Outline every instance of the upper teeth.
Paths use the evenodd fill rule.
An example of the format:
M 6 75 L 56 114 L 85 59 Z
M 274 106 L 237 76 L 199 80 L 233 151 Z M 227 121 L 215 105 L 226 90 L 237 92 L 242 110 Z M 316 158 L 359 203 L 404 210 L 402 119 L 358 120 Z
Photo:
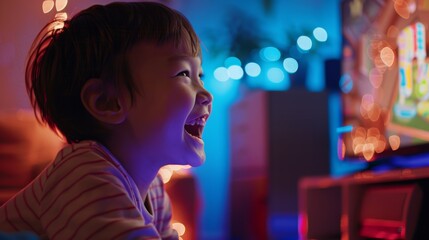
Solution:
M 188 123 L 188 125 L 199 125 L 204 126 L 206 122 L 206 118 L 202 117 L 197 119 L 196 119 L 192 122 Z

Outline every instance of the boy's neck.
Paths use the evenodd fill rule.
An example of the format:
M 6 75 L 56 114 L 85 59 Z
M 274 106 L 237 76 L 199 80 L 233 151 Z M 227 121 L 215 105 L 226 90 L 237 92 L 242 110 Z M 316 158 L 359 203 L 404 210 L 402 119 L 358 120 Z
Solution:
M 125 148 L 122 144 L 115 141 L 115 143 L 105 143 L 107 148 L 109 149 L 116 159 L 120 162 L 127 172 L 132 178 L 136 184 L 140 191 L 142 197 L 145 197 L 150 185 L 156 177 L 158 173 L 161 166 L 158 165 L 156 159 L 157 156 L 151 156 L 150 153 L 152 151 L 145 151 L 140 148 L 138 153 L 133 151 L 130 149 L 135 149 L 128 145 Z

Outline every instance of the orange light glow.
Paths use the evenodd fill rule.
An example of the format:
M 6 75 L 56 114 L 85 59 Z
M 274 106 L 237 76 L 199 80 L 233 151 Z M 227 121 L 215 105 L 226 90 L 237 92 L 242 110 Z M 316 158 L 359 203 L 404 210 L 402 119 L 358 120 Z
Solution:
M 362 98 L 362 100 L 360 108 L 360 112 L 363 118 L 366 119 L 370 118 L 369 114 L 369 110 L 370 112 L 374 106 L 374 99 L 373 95 L 369 94 L 365 94 Z M 372 120 L 374 117 L 375 116 L 372 116 Z
M 361 107 L 365 109 L 366 111 L 370 110 L 374 103 L 374 99 L 373 95 L 367 94 L 365 94 L 362 98 L 362 100 Z
M 53 27 L 56 31 L 58 29 L 62 29 L 64 26 L 64 22 L 60 21 L 56 21 L 56 23 L 55 21 Z
M 389 27 L 387 31 L 387 37 L 394 39 L 396 39 L 399 34 L 399 28 L 393 25 Z
M 354 147 L 353 151 L 354 150 L 355 155 L 358 155 L 363 152 L 363 148 L 365 144 L 358 144 Z
M 175 222 L 177 223 L 172 223 L 172 228 L 176 230 L 179 236 L 183 236 L 185 234 L 186 230 L 186 229 L 185 225 L 179 222 Z
M 381 110 L 379 106 L 375 104 L 372 104 L 371 108 L 368 112 L 368 117 L 371 121 L 376 122 L 378 121 L 381 113 Z
M 390 47 L 384 47 L 380 52 L 380 57 L 383 62 L 387 67 L 391 67 L 392 66 L 395 59 L 395 55 L 393 51 Z
M 168 183 L 171 179 L 173 175 L 173 174 L 177 174 L 184 175 L 189 174 L 189 169 L 192 167 L 189 165 L 166 165 L 160 169 L 158 173 L 159 173 L 164 183 Z
M 67 0 L 56 0 L 56 5 L 55 3 L 56 9 L 57 11 L 61 11 L 67 6 L 68 2 Z
M 362 155 L 368 161 L 373 160 L 374 154 L 383 152 L 385 150 L 387 142 L 385 137 L 381 134 L 379 129 L 375 127 L 372 127 L 368 129 L 361 127 L 355 127 L 352 133 L 352 141 L 353 151 L 355 155 Z M 337 152 L 340 154 L 340 151 Z
M 408 19 L 410 16 L 410 12 L 409 8 L 410 0 L 394 0 L 394 8 L 397 14 L 401 17 L 405 19 Z
M 357 137 L 353 139 L 353 150 L 355 154 L 358 154 L 362 152 L 363 146 L 365 143 L 365 138 L 359 137 Z
M 367 161 L 371 161 L 373 157 L 375 152 L 375 148 L 373 144 L 369 143 L 368 143 L 363 146 L 363 150 L 362 152 L 364 157 Z
M 353 51 L 351 47 L 349 46 L 345 46 L 343 49 L 343 54 L 344 58 L 347 58 L 352 57 L 353 53 Z
M 158 172 L 162 179 L 164 183 L 168 183 L 170 180 L 173 174 L 173 171 L 167 166 L 163 167 L 158 171 L 160 172 Z
M 367 132 L 367 136 L 370 137 L 376 137 L 377 139 L 379 138 L 381 134 L 380 135 L 380 130 L 378 128 L 372 127 L 373 128 L 369 128 Z
M 383 81 L 383 73 L 377 68 L 372 68 L 369 73 L 369 78 L 370 82 L 374 88 L 379 88 L 381 85 Z
M 67 20 L 68 16 L 66 12 L 60 12 L 56 14 L 54 19 L 57 21 L 63 21 Z
M 374 146 L 374 150 L 377 146 L 378 144 L 378 139 L 376 137 L 372 136 L 370 137 L 369 137 L 366 139 L 366 143 L 372 144 Z
M 375 151 L 376 153 L 380 153 L 384 151 L 386 147 L 386 141 L 384 137 L 384 136 L 381 135 L 379 140 L 378 141 L 377 145 L 375 149 Z
M 364 144 L 365 142 L 365 138 L 363 137 L 359 137 L 361 136 L 353 138 L 353 146 L 355 147 L 360 144 Z
M 45 12 L 45 14 L 50 12 L 53 8 L 54 6 L 54 1 L 52 0 L 47 0 L 43 1 L 42 6 L 42 10 L 44 14 Z
M 395 151 L 395 150 L 399 149 L 400 145 L 400 137 L 397 135 L 393 135 L 389 137 L 389 143 L 391 147 L 391 149 Z
M 367 134 L 365 128 L 358 126 L 359 127 L 355 127 L 355 131 L 352 132 L 352 136 L 355 137 L 360 137 L 365 138 Z
M 64 12 L 58 13 L 55 15 L 55 20 L 57 21 L 53 22 L 53 26 L 52 24 L 53 29 L 57 30 L 58 29 L 62 29 L 64 26 L 64 22 L 67 18 L 67 13 Z

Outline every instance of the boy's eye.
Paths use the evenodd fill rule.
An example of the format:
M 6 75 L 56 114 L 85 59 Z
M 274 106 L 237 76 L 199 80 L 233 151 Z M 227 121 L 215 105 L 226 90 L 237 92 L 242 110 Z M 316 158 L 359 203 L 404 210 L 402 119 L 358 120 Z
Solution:
M 189 71 L 184 71 L 180 72 L 177 76 L 191 77 L 190 76 L 190 75 Z
M 204 85 L 204 81 L 205 75 L 203 74 L 199 74 L 199 78 L 200 82 Z

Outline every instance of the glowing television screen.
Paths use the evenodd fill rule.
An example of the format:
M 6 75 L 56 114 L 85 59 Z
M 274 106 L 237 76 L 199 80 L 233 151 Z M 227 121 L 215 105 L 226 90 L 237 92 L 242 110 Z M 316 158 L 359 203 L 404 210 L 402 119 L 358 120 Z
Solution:
M 370 162 L 387 156 L 418 153 L 424 151 L 429 151 L 429 65 L 428 48 L 429 0 L 343 0 L 341 4 L 342 22 L 342 64 L 340 84 L 343 119 L 342 127 L 338 129 L 338 152 L 340 159 L 362 159 Z

